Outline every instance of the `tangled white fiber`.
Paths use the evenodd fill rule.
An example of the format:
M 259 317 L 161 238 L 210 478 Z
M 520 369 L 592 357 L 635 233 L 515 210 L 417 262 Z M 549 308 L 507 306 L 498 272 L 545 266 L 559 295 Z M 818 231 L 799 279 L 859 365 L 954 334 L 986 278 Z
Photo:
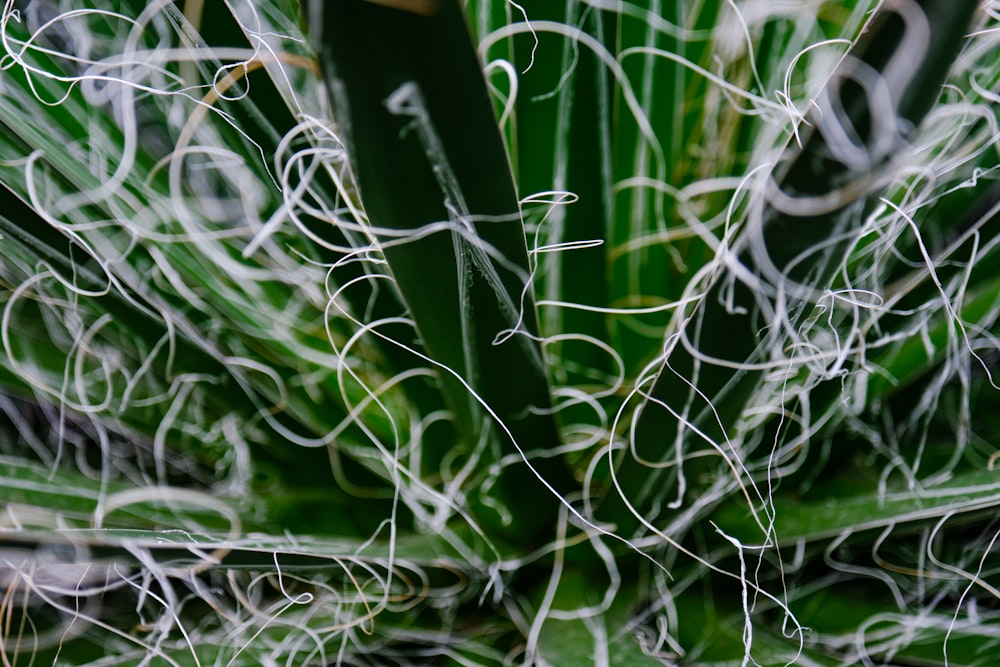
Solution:
M 441 138 L 449 132 L 418 82 L 402 77 L 382 105 L 424 153 L 443 217 L 408 229 L 377 218 L 352 160 L 358 120 L 337 114 L 345 96 L 305 33 L 320 25 L 292 0 L 4 0 L 0 31 L 0 665 L 554 665 L 989 664 L 1000 642 L 996 460 L 1000 287 L 999 4 L 981 2 L 947 76 L 919 125 L 900 114 L 930 59 L 936 22 L 917 0 L 636 2 L 572 0 L 560 11 L 502 0 L 463 1 L 518 192 L 517 213 L 477 215 Z M 453 318 L 468 342 L 485 310 L 475 290 L 488 289 L 509 326 L 495 331 L 492 347 L 516 347 L 545 374 L 551 403 L 512 415 L 489 399 L 492 384 L 518 384 L 522 368 L 484 379 L 474 342 L 448 364 L 430 349 L 428 327 L 406 303 L 393 252 L 441 237 L 454 252 L 460 296 Z M 899 23 L 899 45 L 878 64 L 854 52 L 876 15 Z M 444 0 L 342 0 L 430 22 L 452 4 Z M 554 496 L 557 519 L 528 547 L 509 538 Z M 483 237 L 483 228 L 523 228 L 527 265 Z M 540 416 L 556 425 L 558 442 L 522 442 L 514 421 Z M 526 468 L 525 506 L 504 495 L 507 475 Z M 553 460 L 567 463 L 573 491 L 546 475 Z M 795 181 L 815 164 L 830 166 L 828 183 Z M 373 42 L 364 57 L 378 61 L 387 45 Z M 443 286 L 418 284 L 432 299 Z

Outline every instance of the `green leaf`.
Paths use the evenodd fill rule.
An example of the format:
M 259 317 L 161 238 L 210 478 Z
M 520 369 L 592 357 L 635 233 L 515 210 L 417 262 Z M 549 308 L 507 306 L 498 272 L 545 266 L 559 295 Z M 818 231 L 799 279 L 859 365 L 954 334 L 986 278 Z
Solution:
M 637 635 L 639 628 L 632 617 L 636 607 L 638 591 L 634 589 L 619 590 L 606 610 L 593 613 L 581 613 L 579 618 L 564 617 L 576 610 L 598 610 L 604 601 L 604 592 L 590 585 L 593 577 L 588 573 L 569 571 L 563 573 L 551 601 L 552 609 L 562 613 L 562 617 L 556 617 L 554 613 L 542 623 L 538 636 L 538 656 L 550 665 L 605 664 L 615 667 L 629 667 L 656 666 L 664 664 L 661 657 L 649 655 L 643 650 Z
M 967 513 L 989 510 L 1000 504 L 1000 471 L 987 470 L 962 474 L 942 483 L 924 487 L 875 489 L 858 492 L 839 485 L 840 493 L 823 499 L 810 499 L 791 494 L 776 494 L 769 502 L 773 523 L 769 527 L 773 538 L 779 546 L 793 546 L 799 543 L 826 540 L 842 534 L 911 523 L 933 521 L 950 514 Z M 734 502 L 719 508 L 711 518 L 724 532 L 748 543 L 762 542 L 766 536 L 757 530 L 745 506 Z
M 359 0 L 345 0 L 334 3 L 313 3 L 312 29 L 342 135 L 349 150 L 372 234 L 441 383 L 466 450 L 481 460 L 477 467 L 485 472 L 499 460 L 492 447 L 511 458 L 494 490 L 510 508 L 515 522 L 500 529 L 516 539 L 535 540 L 555 521 L 558 499 L 535 478 L 536 473 L 565 493 L 572 484 L 565 467 L 559 459 L 536 457 L 559 444 L 549 396 L 530 287 L 530 270 L 517 197 L 478 59 L 475 54 L 457 1 L 405 2 L 392 7 Z M 482 451 L 482 434 L 492 433 L 487 448 Z M 533 457 L 530 470 L 520 458 Z M 500 528 L 504 518 L 490 520 Z
M 905 140 L 937 99 L 948 68 L 960 50 L 977 1 L 928 0 L 880 9 L 827 83 L 800 149 L 779 165 L 764 198 L 751 210 L 738 239 L 722 258 L 714 275 L 704 277 L 697 290 L 703 293 L 692 310 L 678 315 L 667 341 L 665 359 L 635 420 L 635 453 L 624 456 L 618 471 L 623 496 L 643 515 L 662 502 L 676 485 L 676 468 L 667 473 L 647 470 L 645 462 L 661 463 L 674 452 L 702 444 L 702 439 L 723 451 L 730 448 L 739 416 L 759 392 L 765 371 L 788 369 L 784 346 L 826 288 L 893 172 L 890 161 L 906 147 Z M 603 511 L 630 532 L 637 522 L 613 489 Z M 863 84 L 877 74 L 877 85 L 866 92 Z
M 997 273 L 999 253 L 994 242 L 1000 234 L 1000 187 L 994 185 L 969 207 L 972 211 L 961 218 L 953 233 L 956 237 L 928 258 L 935 268 L 933 274 L 926 270 L 908 272 L 886 289 L 886 297 L 893 308 L 904 311 L 911 309 L 926 309 L 928 304 L 940 304 L 942 291 L 955 295 L 949 307 L 940 306 L 924 320 L 920 320 L 914 335 L 904 336 L 894 333 L 894 340 L 882 349 L 872 351 L 870 357 L 876 372 L 870 376 L 867 389 L 870 399 L 877 399 L 906 387 L 942 361 L 956 346 L 965 344 L 963 338 L 973 332 L 992 329 L 1000 309 L 1000 294 Z M 900 330 L 891 321 L 881 324 L 888 331 Z
M 888 587 L 871 580 L 836 585 L 815 587 L 795 602 L 803 611 L 799 619 L 809 630 L 810 653 L 825 657 L 824 665 L 858 664 L 864 662 L 902 667 L 985 667 L 992 664 L 1000 639 L 1000 630 L 992 613 L 980 614 L 970 601 L 972 589 L 967 581 L 959 580 L 955 597 L 963 597 L 962 590 L 966 590 L 966 606 L 950 611 L 952 600 L 914 599 L 904 609 L 890 596 Z
M 546 335 L 572 334 L 609 342 L 611 317 L 565 304 L 603 308 L 609 301 L 609 264 L 606 238 L 613 219 L 612 147 L 613 90 L 609 74 L 600 58 L 579 35 L 537 30 L 521 32 L 511 38 L 511 53 L 504 55 L 519 72 L 509 131 L 509 145 L 517 150 L 514 168 L 519 194 L 527 199 L 538 193 L 548 193 L 526 210 L 533 228 L 533 246 L 552 249 L 565 244 L 573 249 L 536 254 L 539 276 L 536 292 L 542 302 L 541 327 Z M 529 26 L 543 21 L 576 26 L 595 44 L 604 44 L 614 34 L 616 22 L 613 14 L 592 12 L 584 3 L 576 1 L 532 8 Z M 561 361 L 553 370 L 561 384 L 572 384 L 572 377 L 586 381 L 612 370 L 613 360 L 593 344 L 567 345 L 561 341 L 550 344 L 548 353 Z M 494 60 L 501 57 L 496 47 L 489 53 Z M 588 247 L 571 247 L 579 243 L 589 243 Z
M 323 267 L 338 258 L 322 242 L 336 227 L 300 216 L 312 234 L 261 227 L 282 200 L 269 170 L 292 149 L 280 143 L 298 125 L 275 90 L 298 112 L 325 107 L 319 86 L 291 92 L 285 87 L 317 82 L 306 45 L 288 39 L 280 56 L 289 62 L 276 86 L 258 78 L 266 73 L 252 62 L 232 86 L 218 72 L 240 73 L 214 59 L 216 44 L 204 45 L 195 61 L 167 66 L 175 75 L 157 95 L 137 95 L 129 85 L 108 81 L 116 102 L 95 101 L 82 92 L 84 81 L 70 87 L 56 78 L 80 75 L 74 63 L 30 49 L 21 57 L 37 70 L 28 75 L 19 64 L 6 68 L 0 104 L 0 231 L 3 235 L 2 292 L 9 337 L 0 357 L 3 390 L 25 397 L 35 392 L 41 401 L 65 403 L 64 382 L 104 409 L 88 411 L 96 421 L 152 436 L 155 432 L 173 448 L 217 452 L 230 448 L 221 423 L 240 424 L 257 458 L 288 482 L 332 484 L 324 448 L 289 446 L 288 439 L 322 440 L 336 428 L 346 441 L 389 440 L 403 400 L 389 401 L 390 411 L 373 405 L 361 384 L 381 385 L 380 375 L 341 379 L 331 343 L 347 339 L 343 320 L 324 322 Z M 95 57 L 110 47 L 127 18 L 95 8 L 78 12 L 51 25 L 88 29 Z M 230 7 L 218 4 L 204 10 L 207 35 L 222 42 L 249 45 Z M 362 341 L 355 344 L 350 368 L 362 376 L 378 353 Z M 202 98 L 197 86 L 177 89 L 190 66 L 192 79 L 218 83 Z M 177 38 L 159 23 L 142 35 L 155 58 L 156 37 Z M 13 19 L 5 25 L 11 50 L 29 33 Z M 202 150 L 227 156 L 226 170 L 201 159 Z M 298 30 L 294 12 L 268 28 Z M 194 110 L 181 126 L 164 118 L 183 109 Z M 354 418 L 344 404 L 369 405 Z M 163 421 L 184 404 L 173 429 Z M 269 6 L 259 16 L 266 24 L 278 10 Z M 115 104 L 136 106 L 120 118 Z M 76 347 L 84 331 L 90 346 Z M 173 4 L 162 10 L 177 19 Z M 364 421 L 367 434 L 351 422 Z M 119 162 L 132 167 L 116 173 Z

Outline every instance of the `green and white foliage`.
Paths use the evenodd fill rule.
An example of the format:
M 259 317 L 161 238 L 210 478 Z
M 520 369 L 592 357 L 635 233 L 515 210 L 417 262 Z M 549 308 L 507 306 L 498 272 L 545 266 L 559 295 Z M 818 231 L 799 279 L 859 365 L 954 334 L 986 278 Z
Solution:
M 1000 643 L 998 390 L 992 371 L 1000 352 L 1000 145 L 1000 5 L 993 1 L 514 0 L 7 0 L 0 15 L 0 661 L 1 665 L 784 665 L 991 665 Z

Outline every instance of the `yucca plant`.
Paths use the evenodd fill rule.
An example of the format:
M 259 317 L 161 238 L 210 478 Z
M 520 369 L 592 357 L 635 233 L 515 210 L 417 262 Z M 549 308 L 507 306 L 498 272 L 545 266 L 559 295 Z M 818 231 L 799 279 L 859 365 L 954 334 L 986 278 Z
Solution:
M 513 2 L 498 0 L 225 0 L 173 2 L 6 0 L 0 20 L 0 590 L 0 665 L 17 665 L 992 665 L 1000 648 L 998 389 L 990 371 L 1000 349 L 998 115 L 1000 11 L 992 1 L 926 0 L 772 3 L 749 0 Z

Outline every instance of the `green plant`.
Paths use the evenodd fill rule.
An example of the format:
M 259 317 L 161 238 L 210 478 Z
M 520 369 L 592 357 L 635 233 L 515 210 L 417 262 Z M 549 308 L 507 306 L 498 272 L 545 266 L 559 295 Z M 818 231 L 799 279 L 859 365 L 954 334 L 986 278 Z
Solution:
M 996 547 L 998 395 L 989 369 L 997 355 L 998 276 L 997 5 L 969 0 L 816 3 L 607 1 L 391 0 L 171 2 L 7 0 L 0 25 L 0 480 L 0 656 L 2 664 L 147 665 L 575 665 L 989 665 L 1000 641 Z

